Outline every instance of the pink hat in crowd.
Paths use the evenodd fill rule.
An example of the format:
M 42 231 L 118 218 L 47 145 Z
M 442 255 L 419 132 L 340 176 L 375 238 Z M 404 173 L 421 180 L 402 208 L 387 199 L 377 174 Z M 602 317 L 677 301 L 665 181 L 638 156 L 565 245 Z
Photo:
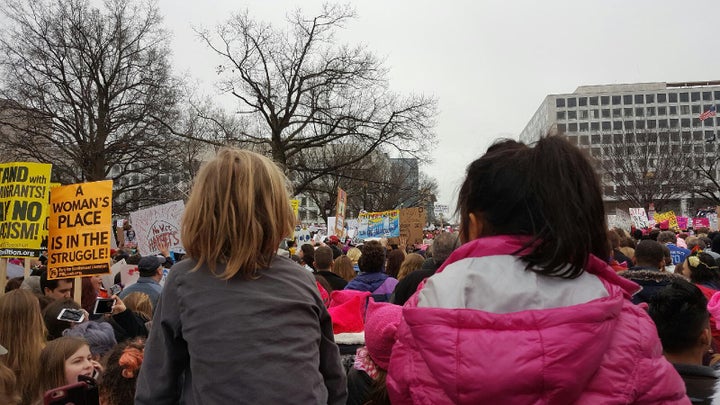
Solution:
M 708 302 L 707 306 L 708 312 L 712 315 L 715 320 L 716 328 L 720 329 L 720 292 L 715 292 Z
M 387 370 L 389 365 L 392 348 L 396 340 L 396 332 L 402 316 L 402 307 L 391 303 L 378 303 L 371 301 L 368 306 L 365 327 L 365 343 L 371 359 L 382 369 Z
M 350 290 L 340 290 L 331 292 L 331 300 L 328 308 L 332 321 L 333 331 L 336 343 L 341 344 L 360 344 L 364 343 L 364 337 L 363 332 L 365 327 L 364 316 L 365 304 L 370 293 Z

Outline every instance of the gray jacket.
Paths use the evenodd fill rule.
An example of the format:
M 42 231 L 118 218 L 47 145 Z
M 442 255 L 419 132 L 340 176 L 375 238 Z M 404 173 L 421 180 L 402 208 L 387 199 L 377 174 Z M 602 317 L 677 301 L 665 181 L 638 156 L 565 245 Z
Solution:
M 289 259 L 277 256 L 267 270 L 260 270 L 258 279 L 246 280 L 238 277 L 225 281 L 213 276 L 207 268 L 191 271 L 196 263 L 188 259 L 174 265 L 168 276 L 153 322 L 137 384 L 136 405 L 176 404 L 182 397 L 185 404 L 344 404 L 346 400 L 346 377 L 341 364 L 339 350 L 334 342 L 331 319 L 319 295 L 313 276 Z M 218 272 L 224 271 L 224 266 L 218 266 Z

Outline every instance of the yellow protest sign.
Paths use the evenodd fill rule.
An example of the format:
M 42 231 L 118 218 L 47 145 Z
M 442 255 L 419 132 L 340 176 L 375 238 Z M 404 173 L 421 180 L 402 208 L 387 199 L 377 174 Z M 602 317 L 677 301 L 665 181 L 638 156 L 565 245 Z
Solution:
M 299 210 L 300 200 L 296 199 L 291 199 L 290 202 L 294 215 L 296 224 L 299 223 Z M 290 240 L 295 238 L 295 232 L 294 230 L 290 236 Z
M 654 219 L 656 223 L 660 223 L 667 220 L 670 229 L 677 228 L 679 227 L 676 215 L 673 211 L 669 211 L 661 213 L 654 213 Z
M 49 226 L 50 234 L 48 256 L 48 279 L 57 279 L 110 273 L 110 255 L 112 215 L 112 180 L 88 183 L 76 184 L 54 188 L 51 193 Z
M 48 212 L 48 196 L 52 164 L 47 164 L 24 162 L 0 164 L 0 257 L 32 257 L 39 256 L 41 250 L 42 232 Z

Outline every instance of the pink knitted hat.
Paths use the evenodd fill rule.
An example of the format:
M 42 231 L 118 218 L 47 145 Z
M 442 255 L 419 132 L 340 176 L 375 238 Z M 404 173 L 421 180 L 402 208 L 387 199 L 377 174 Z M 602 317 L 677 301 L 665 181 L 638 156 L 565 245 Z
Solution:
M 708 311 L 713 317 L 715 319 L 716 327 L 720 329 L 720 292 L 715 292 L 708 302 L 707 307 Z
M 396 340 L 396 332 L 402 317 L 402 307 L 398 305 L 387 303 L 378 303 L 371 301 L 368 306 L 365 327 L 365 338 L 366 346 L 372 360 L 382 369 L 387 370 L 389 365 L 392 348 Z

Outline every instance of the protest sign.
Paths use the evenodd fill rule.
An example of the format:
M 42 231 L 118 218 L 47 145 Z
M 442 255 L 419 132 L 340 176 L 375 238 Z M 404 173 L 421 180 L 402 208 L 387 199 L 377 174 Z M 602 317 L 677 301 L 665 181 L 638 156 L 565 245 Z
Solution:
M 693 229 L 698 230 L 696 229 L 704 227 L 709 228 L 710 226 L 710 222 L 708 218 L 704 217 L 700 217 L 698 218 L 693 218 L 692 225 L 693 223 Z
M 617 220 L 617 226 L 615 227 L 626 230 L 630 230 L 632 224 L 632 220 L 630 214 L 626 211 L 619 209 L 615 209 L 615 213 Z
M 611 229 L 619 227 L 619 223 L 618 220 L 617 215 L 613 214 L 609 214 L 605 217 L 607 217 L 607 223 L 608 229 Z
M 180 225 L 181 219 L 184 209 L 184 205 L 183 201 L 174 201 L 169 203 L 148 208 L 131 213 L 130 217 L 137 243 L 138 251 L 143 255 L 160 254 L 160 246 L 164 244 L 168 246 L 169 250 L 183 249 L 181 238 Z
M 422 243 L 423 235 L 423 227 L 426 221 L 426 213 L 424 207 L 416 207 L 412 208 L 400 209 L 400 238 L 406 239 L 406 244 L 409 245 L 418 244 Z
M 291 199 L 293 200 L 290 200 L 291 207 L 293 211 L 295 220 L 295 224 L 299 224 L 299 208 L 300 200 L 295 199 Z M 293 232 L 290 236 L 290 239 L 295 239 L 296 237 L 296 233 L 294 230 Z
M 334 229 L 334 234 L 340 237 L 342 237 L 344 233 L 345 218 L 345 214 L 347 201 L 347 196 L 346 192 L 342 189 L 338 187 L 338 193 L 336 205 L 336 219 Z M 328 227 L 328 234 L 332 234 L 331 232 L 331 228 Z
M 660 223 L 666 221 L 668 221 L 669 228 L 677 228 L 678 226 L 677 217 L 673 211 L 669 211 L 661 213 L 654 213 L 654 219 L 656 223 Z
M 47 237 L 47 229 L 48 201 L 51 170 L 52 166 L 48 164 L 21 162 L 0 164 L 0 257 L 36 257 L 40 255 L 43 236 Z
M 689 218 L 684 216 L 677 216 L 676 219 L 678 224 L 678 228 L 682 230 L 687 230 L 688 228 Z
M 48 257 L 48 279 L 57 279 L 104 274 L 110 272 L 110 253 L 112 217 L 112 180 L 62 186 L 53 189 L 50 201 L 50 233 Z
M 301 246 L 304 244 L 310 243 L 311 239 L 310 229 L 303 227 L 299 230 L 298 231 L 296 228 L 295 235 L 297 242 L 297 246 Z
M 715 213 L 710 213 L 705 216 L 708 218 L 709 223 L 709 227 L 711 231 L 717 231 L 718 229 L 718 215 Z
M 358 218 L 359 223 L 358 236 L 359 239 L 390 237 L 399 237 L 400 233 L 399 224 L 400 220 L 399 210 L 389 210 L 389 211 L 361 213 Z
M 636 228 L 640 229 L 644 229 L 649 227 L 649 223 L 647 215 L 644 208 L 630 208 L 629 211 L 632 223 Z
M 449 212 L 449 206 L 445 204 L 434 203 L 434 214 L 439 215 L 447 215 Z

